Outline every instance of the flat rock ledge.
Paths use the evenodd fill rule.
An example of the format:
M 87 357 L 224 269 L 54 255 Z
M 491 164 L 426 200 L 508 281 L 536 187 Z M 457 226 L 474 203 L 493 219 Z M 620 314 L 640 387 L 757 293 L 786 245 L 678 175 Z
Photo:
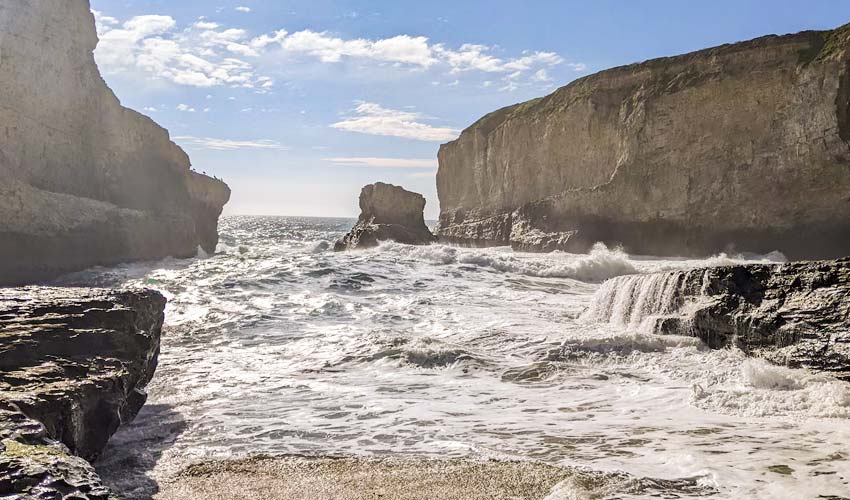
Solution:
M 425 224 L 424 217 L 425 198 L 420 194 L 408 191 L 398 186 L 379 182 L 363 187 L 359 200 L 361 212 L 357 223 L 350 232 L 335 244 L 334 251 L 341 251 L 377 247 L 380 241 L 394 241 L 399 243 L 415 245 L 425 245 L 433 243 L 436 239 Z
M 144 388 L 153 376 L 157 364 L 166 299 L 157 292 L 149 290 L 117 291 L 71 288 L 26 287 L 0 290 L 0 458 L 0 498 L 30 499 L 114 499 L 89 462 L 98 457 L 108 440 L 121 424 L 132 421 L 147 399 Z

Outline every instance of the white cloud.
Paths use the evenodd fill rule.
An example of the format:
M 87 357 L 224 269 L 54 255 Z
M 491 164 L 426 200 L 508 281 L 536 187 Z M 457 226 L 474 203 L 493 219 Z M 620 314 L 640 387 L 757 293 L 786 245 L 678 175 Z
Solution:
M 445 127 L 436 127 L 418 121 L 424 118 L 420 113 L 389 109 L 375 103 L 365 102 L 356 102 L 355 116 L 346 118 L 330 126 L 335 129 L 372 135 L 389 136 L 428 141 L 447 141 L 455 139 L 459 133 L 459 130 Z
M 289 34 L 283 29 L 271 35 L 263 35 L 252 40 L 251 45 L 255 47 L 266 47 L 274 44 L 285 53 L 306 55 L 327 63 L 337 63 L 345 58 L 373 60 L 379 62 L 405 64 L 427 68 L 437 62 L 426 37 L 413 37 L 406 35 L 401 35 L 379 40 L 355 39 L 347 40 L 329 35 L 324 32 L 305 30 Z
M 336 158 L 326 158 L 325 160 L 340 166 L 386 168 L 433 168 L 437 167 L 437 161 L 434 159 L 419 159 L 397 158 L 369 157 L 340 157 Z
M 187 29 L 180 30 L 175 20 L 169 16 L 146 15 L 134 17 L 120 25 L 118 21 L 98 13 L 97 18 L 100 41 L 95 54 L 100 67 L 106 74 L 139 74 L 154 79 L 165 80 L 181 85 L 200 87 L 223 86 L 253 88 L 259 84 L 254 65 L 240 58 L 257 56 L 255 49 L 245 43 L 250 38 L 245 30 L 219 28 L 218 24 L 202 20 L 197 21 Z
M 205 30 L 213 30 L 218 28 L 219 24 L 217 23 L 200 20 L 194 24 L 194 27 Z
M 234 9 L 237 11 L 247 13 L 251 12 L 252 9 L 246 6 L 239 6 Z
M 482 44 L 463 44 L 458 48 L 431 42 L 427 37 L 404 34 L 377 39 L 347 38 L 323 31 L 303 30 L 291 33 L 284 28 L 258 36 L 238 27 L 224 27 L 203 17 L 185 27 L 179 27 L 175 19 L 169 16 L 155 15 L 136 16 L 124 22 L 99 12 L 93 12 L 101 40 L 95 53 L 101 69 L 107 74 L 126 73 L 188 86 L 203 87 L 223 86 L 249 88 L 262 93 L 274 88 L 274 80 L 265 73 L 278 72 L 284 58 L 287 65 L 309 62 L 337 64 L 349 61 L 358 63 L 356 69 L 367 65 L 390 66 L 415 71 L 429 71 L 432 79 L 440 73 L 455 75 L 468 72 L 509 75 L 512 80 L 540 81 L 538 75 L 548 74 L 548 69 L 563 64 L 576 71 L 582 71 L 587 67 L 583 63 L 569 62 L 555 52 L 525 51 L 518 57 L 504 57 L 501 50 Z M 251 11 L 247 6 L 236 10 Z
M 196 112 L 196 109 L 185 104 L 180 104 L 175 108 L 179 111 L 184 112 L 189 112 L 193 113 Z
M 237 140 L 187 136 L 181 136 L 172 138 L 177 142 L 185 146 L 189 149 L 206 149 L 222 151 L 228 151 L 245 149 L 287 150 L 288 149 L 277 141 L 269 140 L 247 140 L 243 141 Z
M 546 69 L 541 69 L 532 75 L 532 80 L 539 82 L 546 83 L 552 81 L 552 79 L 549 75 Z

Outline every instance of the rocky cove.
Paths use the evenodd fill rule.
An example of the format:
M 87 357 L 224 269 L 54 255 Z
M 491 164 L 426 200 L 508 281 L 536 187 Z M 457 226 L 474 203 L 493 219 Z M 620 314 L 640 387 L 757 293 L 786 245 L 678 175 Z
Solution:
M 850 412 L 850 261 L 785 261 L 780 255 L 720 255 L 729 248 L 762 254 L 779 249 L 792 258 L 840 258 L 848 253 L 847 29 L 767 38 L 610 70 L 573 83 L 541 100 L 506 108 L 484 118 L 440 150 L 440 221 L 434 237 L 424 222 L 425 197 L 383 182 L 363 187 L 355 228 L 349 220 L 231 217 L 218 222 L 231 191 L 222 181 L 191 171 L 188 155 L 152 120 L 122 106 L 101 78 L 91 53 L 98 39 L 88 1 L 0 1 L 0 124 L 0 285 L 0 344 L 0 498 L 232 498 L 236 495 L 370 499 L 379 490 L 393 498 L 468 497 L 471 483 L 479 498 L 628 498 L 797 493 L 841 499 L 850 488 L 845 428 Z M 758 453 L 729 445 L 765 430 Z M 697 457 L 668 473 L 664 456 L 678 457 L 685 450 Z M 639 257 L 643 254 L 715 256 L 691 260 Z M 686 417 L 675 423 L 657 417 L 672 408 Z M 693 114 L 705 117 L 697 125 L 676 121 Z M 474 250 L 446 244 L 514 247 Z M 157 405 L 144 407 L 150 385 Z M 798 443 L 790 455 L 781 441 Z

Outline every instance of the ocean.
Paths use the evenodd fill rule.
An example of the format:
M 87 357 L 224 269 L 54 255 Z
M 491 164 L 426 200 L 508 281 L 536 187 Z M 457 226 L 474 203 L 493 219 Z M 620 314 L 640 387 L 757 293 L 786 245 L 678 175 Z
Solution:
M 588 255 L 516 253 L 507 248 L 472 249 L 440 245 L 413 247 L 388 242 L 369 250 L 334 254 L 333 242 L 352 226 L 354 220 L 274 217 L 224 217 L 220 225 L 221 241 L 216 254 L 89 270 L 59 279 L 61 285 L 151 287 L 169 297 L 159 370 L 149 388 L 148 403 L 135 421 L 117 432 L 97 467 L 105 479 L 129 498 L 146 498 L 158 482 L 193 462 L 264 454 L 459 458 L 536 461 L 651 479 L 665 499 L 712 495 L 721 498 L 809 498 L 850 496 L 850 387 L 827 376 L 773 366 L 732 349 L 710 350 L 693 338 L 656 335 L 646 327 L 653 314 L 664 314 L 665 294 L 675 293 L 651 273 L 746 262 L 782 261 L 781 253 L 764 256 L 719 255 L 704 260 L 638 257 L 598 244 Z M 640 493 L 619 493 L 609 484 L 601 497 L 638 498 Z

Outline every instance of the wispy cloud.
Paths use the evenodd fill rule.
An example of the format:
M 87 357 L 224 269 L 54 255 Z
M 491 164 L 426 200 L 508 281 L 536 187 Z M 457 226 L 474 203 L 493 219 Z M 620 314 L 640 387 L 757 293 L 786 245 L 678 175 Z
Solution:
M 426 141 L 447 141 L 455 139 L 460 131 L 453 128 L 432 126 L 422 122 L 425 118 L 422 114 L 411 111 L 406 111 L 384 108 L 380 104 L 368 102 L 356 102 L 357 106 L 354 111 L 355 116 L 349 117 L 331 125 L 332 128 L 352 132 L 373 135 L 398 137 Z
M 430 170 L 432 171 L 422 172 L 418 172 L 407 174 L 407 177 L 414 178 L 435 178 L 437 174 L 437 170 Z
M 433 159 L 388 158 L 384 157 L 344 157 L 340 158 L 326 158 L 325 160 L 340 166 L 364 167 L 381 168 L 399 168 L 403 169 L 434 168 L 437 166 L 437 161 Z
M 246 6 L 238 6 L 234 9 L 237 11 L 245 13 L 248 13 L 252 11 L 252 9 Z
M 203 137 L 183 136 L 179 136 L 172 138 L 177 142 L 185 146 L 190 149 L 205 149 L 223 151 L 227 151 L 249 149 L 285 150 L 289 149 L 276 141 L 270 140 L 234 140 Z

